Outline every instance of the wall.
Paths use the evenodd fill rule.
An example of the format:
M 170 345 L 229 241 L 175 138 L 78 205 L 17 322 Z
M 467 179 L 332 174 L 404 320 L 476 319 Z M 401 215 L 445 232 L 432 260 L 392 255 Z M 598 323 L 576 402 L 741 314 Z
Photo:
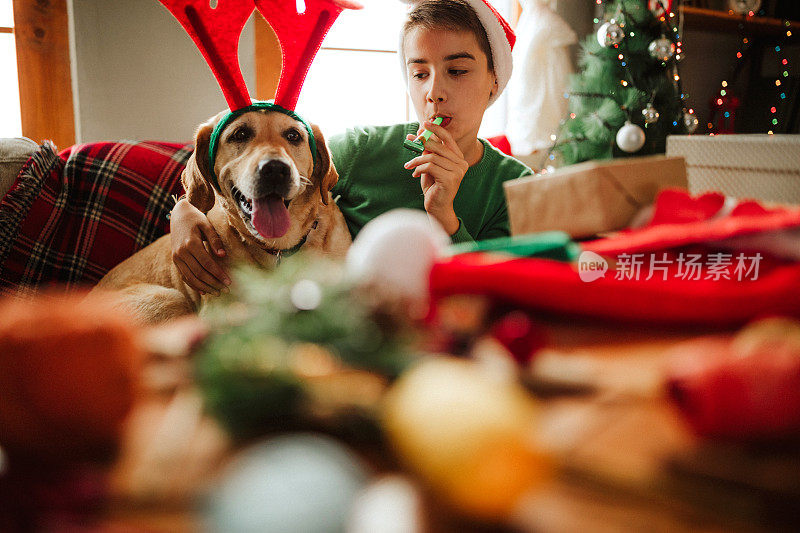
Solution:
M 73 32 L 75 51 L 73 75 L 76 79 L 76 131 L 79 143 L 106 140 L 159 140 L 183 142 L 191 139 L 198 124 L 227 106 L 210 69 L 191 40 L 178 23 L 157 0 L 72 0 Z M 240 63 L 245 80 L 253 95 L 255 87 L 253 25 L 251 18 L 240 40 Z

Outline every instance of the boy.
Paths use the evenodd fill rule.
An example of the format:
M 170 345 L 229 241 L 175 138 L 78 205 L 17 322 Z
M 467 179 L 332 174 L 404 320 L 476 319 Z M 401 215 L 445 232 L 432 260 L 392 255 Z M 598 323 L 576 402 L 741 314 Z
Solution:
M 508 235 L 508 223 L 502 182 L 531 174 L 531 170 L 519 161 L 502 154 L 477 136 L 485 110 L 502 92 L 511 74 L 511 50 L 515 38 L 507 23 L 483 0 L 409 0 L 414 5 L 401 31 L 399 55 L 409 94 L 420 122 L 379 127 L 356 128 L 330 140 L 329 144 L 340 179 L 332 192 L 354 238 L 369 220 L 391 209 L 403 207 L 423 209 L 450 234 L 454 243 Z M 218 294 L 231 280 L 204 247 L 203 240 L 220 256 L 224 256 L 221 242 L 203 214 L 184 199 L 176 204 L 171 216 L 173 259 L 187 284 L 200 291 Z M 403 139 L 415 139 L 425 128 L 433 133 L 419 156 L 403 147 Z M 440 126 L 431 122 L 437 117 L 444 118 Z

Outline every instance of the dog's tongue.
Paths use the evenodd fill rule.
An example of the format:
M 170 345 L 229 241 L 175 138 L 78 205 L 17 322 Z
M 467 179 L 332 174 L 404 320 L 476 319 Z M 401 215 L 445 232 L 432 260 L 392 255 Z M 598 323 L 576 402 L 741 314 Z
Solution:
M 290 224 L 290 220 L 289 213 L 281 197 L 272 194 L 265 197 L 255 200 L 253 206 L 252 220 L 255 228 L 261 236 L 267 239 L 277 238 L 282 236 L 288 231 Z

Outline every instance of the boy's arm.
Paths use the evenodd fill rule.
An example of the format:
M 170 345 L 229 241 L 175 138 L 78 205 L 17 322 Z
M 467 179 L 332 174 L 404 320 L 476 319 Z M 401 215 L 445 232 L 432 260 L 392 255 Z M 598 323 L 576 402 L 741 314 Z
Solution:
M 208 293 L 218 295 L 220 291 L 226 290 L 226 286 L 230 284 L 230 279 L 218 262 L 216 257 L 209 252 L 205 244 L 219 257 L 225 257 L 225 251 L 220 237 L 202 212 L 192 205 L 184 198 L 177 202 L 170 215 L 170 229 L 172 253 L 172 259 L 183 279 L 190 287 L 203 293 Z
M 469 242 L 474 242 L 475 240 L 470 234 L 465 227 L 461 218 L 458 218 L 459 226 L 456 232 L 450 236 L 452 244 L 455 244 Z

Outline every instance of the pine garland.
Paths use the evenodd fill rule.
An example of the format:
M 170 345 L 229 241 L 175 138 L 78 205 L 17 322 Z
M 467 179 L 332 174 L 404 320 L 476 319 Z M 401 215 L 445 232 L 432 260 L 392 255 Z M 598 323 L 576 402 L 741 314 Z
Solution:
M 325 412 L 327 417 L 353 413 L 341 407 L 361 402 L 364 395 L 359 388 L 366 382 L 370 390 L 400 374 L 415 359 L 410 356 L 407 330 L 346 280 L 341 264 L 297 254 L 282 262 L 277 270 L 268 272 L 248 266 L 235 269 L 230 293 L 214 300 L 203 309 L 202 316 L 212 333 L 196 355 L 196 379 L 210 412 L 217 417 L 235 438 L 246 439 L 274 429 L 299 428 L 321 422 L 313 413 Z M 338 420 L 330 425 L 340 428 L 347 421 Z M 335 383 L 335 398 L 330 398 L 331 383 Z

